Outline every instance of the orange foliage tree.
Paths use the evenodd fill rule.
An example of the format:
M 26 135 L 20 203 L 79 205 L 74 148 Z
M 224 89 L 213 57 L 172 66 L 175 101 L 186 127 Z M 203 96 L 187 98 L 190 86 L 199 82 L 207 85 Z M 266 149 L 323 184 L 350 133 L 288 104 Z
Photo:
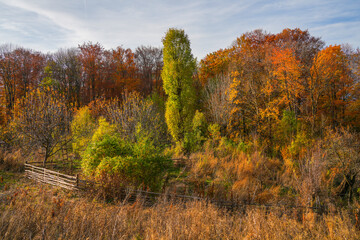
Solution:
M 349 95 L 351 88 L 353 84 L 353 80 L 350 76 L 350 70 L 347 63 L 347 58 L 339 45 L 334 45 L 326 48 L 319 52 L 315 57 L 312 69 L 312 77 L 309 86 L 310 94 L 311 121 L 314 129 L 317 120 L 319 120 L 321 116 L 325 117 L 330 126 L 333 128 L 342 124 L 347 124 L 344 122 L 345 112 L 348 104 L 353 100 Z
M 0 50 L 0 84 L 2 92 L 2 104 L 6 109 L 7 115 L 10 115 L 11 111 L 14 107 L 16 100 L 21 98 L 28 92 L 30 88 L 36 87 L 40 82 L 43 69 L 45 65 L 45 60 L 44 56 L 39 53 L 34 51 L 21 48 L 11 49 L 11 46 L 3 45 Z
M 120 47 L 112 51 L 112 58 L 113 68 L 112 77 L 114 82 L 115 96 L 125 91 L 129 91 L 130 92 L 139 89 L 140 80 L 138 76 L 136 65 L 134 59 L 134 53 L 129 49 L 124 49 Z
M 100 97 L 111 98 L 121 95 L 125 91 L 135 91 L 139 89 L 140 80 L 137 68 L 135 62 L 134 54 L 131 50 L 120 47 L 110 50 L 106 50 L 99 44 L 86 43 L 79 47 L 80 49 L 80 60 L 82 65 L 83 89 L 85 99 L 84 104 L 88 103 Z
M 202 85 L 205 85 L 209 79 L 214 78 L 219 75 L 227 75 L 228 71 L 228 67 L 230 62 L 230 58 L 231 50 L 233 49 L 221 49 L 217 51 L 209 54 L 206 57 L 200 61 L 200 65 L 198 77 Z
M 101 89 L 102 83 L 103 74 L 102 70 L 103 62 L 103 55 L 104 49 L 99 43 L 93 44 L 90 42 L 88 43 L 84 43 L 83 45 L 79 46 L 80 50 L 80 60 L 82 64 L 82 71 L 84 86 L 85 103 L 95 100 L 96 97 L 100 96 L 99 91 Z
M 301 97 L 304 91 L 304 87 L 301 83 L 300 78 L 301 73 L 300 62 L 295 58 L 295 54 L 293 49 L 287 48 L 283 49 L 279 49 L 275 48 L 272 53 L 270 58 L 271 58 L 272 69 L 271 73 L 272 81 L 272 85 L 276 87 L 278 92 L 277 94 L 278 96 L 277 103 L 282 106 L 295 113 L 299 112 L 300 107 L 298 104 Z
M 285 29 L 277 34 L 271 34 L 258 30 L 246 33 L 237 39 L 231 48 L 215 52 L 206 56 L 200 63 L 199 78 L 203 84 L 219 75 L 231 77 L 231 84 L 229 94 L 229 99 L 231 112 L 228 123 L 228 131 L 233 138 L 245 140 L 253 133 L 258 133 L 271 148 L 275 129 L 282 117 L 285 110 L 294 113 L 296 119 L 308 124 L 312 130 L 312 133 L 316 133 L 315 129 L 321 128 L 320 123 L 334 127 L 341 125 L 350 125 L 354 126 L 359 114 L 358 93 L 359 86 L 356 75 L 356 53 L 351 54 L 353 63 L 349 64 L 349 55 L 344 52 L 340 46 L 330 46 L 322 50 L 324 42 L 305 31 L 297 29 Z
M 232 83 L 230 87 L 230 92 L 229 96 L 231 105 L 231 114 L 228 128 L 234 138 L 246 139 L 249 134 L 253 132 L 257 132 L 262 125 L 260 114 L 264 106 L 266 99 L 262 89 L 268 79 L 268 63 L 266 60 L 266 55 L 272 35 L 266 33 L 260 30 L 256 30 L 256 31 L 244 34 L 235 41 L 232 60 L 230 64 L 230 71 L 232 79 Z

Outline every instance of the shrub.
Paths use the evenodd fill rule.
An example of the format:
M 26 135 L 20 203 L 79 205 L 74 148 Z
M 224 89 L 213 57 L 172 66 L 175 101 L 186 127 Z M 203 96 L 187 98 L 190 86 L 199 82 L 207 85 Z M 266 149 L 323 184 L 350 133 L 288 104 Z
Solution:
M 323 141 L 322 146 L 325 152 L 324 159 L 326 163 L 327 172 L 326 177 L 332 194 L 336 196 L 340 196 L 350 204 L 356 196 L 357 200 L 359 196 L 359 192 L 357 188 L 359 186 L 360 162 L 360 136 L 356 133 L 352 133 L 345 129 L 341 128 L 336 131 L 327 129 L 326 137 Z
M 82 164 L 83 172 L 89 177 L 94 176 L 106 194 L 110 193 L 114 193 L 114 188 L 118 188 L 125 185 L 130 185 L 135 187 L 144 186 L 151 188 L 153 190 L 159 189 L 162 183 L 162 178 L 171 165 L 170 155 L 163 154 L 163 149 L 155 144 L 147 132 L 142 130 L 141 125 L 138 125 L 134 143 L 130 142 L 122 138 L 114 132 L 113 127 L 104 120 L 100 120 L 98 129 L 96 130 L 88 147 L 83 155 Z
M 117 136 L 112 136 L 107 134 L 102 137 L 102 139 L 90 144 L 86 150 L 83 155 L 82 164 L 83 171 L 86 175 L 90 175 L 94 173 L 97 168 L 104 158 L 111 157 L 109 158 L 128 154 L 130 151 L 128 144 Z
M 75 115 L 73 120 L 71 123 L 71 129 L 73 142 L 72 143 L 73 150 L 75 154 L 80 155 L 86 148 L 89 143 L 94 132 L 94 130 L 96 126 L 95 121 L 91 115 L 89 109 L 86 105 L 86 107 L 80 108 Z
M 223 131 L 225 130 L 229 121 L 230 113 L 229 91 L 230 89 L 231 79 L 229 76 L 219 75 L 214 78 L 209 80 L 206 84 L 203 89 L 203 101 L 206 113 L 209 120 L 214 123 L 219 125 Z
M 104 118 L 100 117 L 99 121 L 98 126 L 94 132 L 85 151 L 83 152 L 82 157 L 82 168 L 85 175 L 90 176 L 94 174 L 97 167 L 100 163 L 103 158 L 108 157 L 113 157 L 121 154 L 122 150 L 121 143 L 119 137 L 115 134 L 114 127 L 107 122 Z
M 192 131 L 190 132 L 185 133 L 184 145 L 184 149 L 188 152 L 192 152 L 200 150 L 203 144 L 206 140 L 208 136 L 207 123 L 205 116 L 202 112 L 196 111 L 193 119 L 192 126 Z
M 231 200 L 233 201 L 253 203 L 268 203 L 276 201 L 279 192 L 277 176 L 281 171 L 281 162 L 276 159 L 268 158 L 259 152 L 247 153 L 236 150 L 236 145 L 231 147 L 230 153 L 226 153 L 227 149 L 222 149 L 220 152 L 215 149 L 208 150 L 207 152 L 197 152 L 191 156 L 191 161 L 187 162 L 189 171 L 186 178 L 187 181 L 197 194 L 208 196 L 212 198 Z
M 112 175 L 116 178 L 121 180 L 124 183 L 129 184 L 135 187 L 138 187 L 142 185 L 148 187 L 153 190 L 158 190 L 162 183 L 162 178 L 171 165 L 171 161 L 170 156 L 163 154 L 161 148 L 155 146 L 154 143 L 146 133 L 141 132 L 141 128 L 139 125 L 137 132 L 137 141 L 129 146 L 126 152 L 117 153 L 117 155 L 104 157 L 97 168 L 97 172 L 96 174 L 98 178 L 103 178 L 107 174 L 107 178 Z
M 295 114 L 293 111 L 285 110 L 284 109 L 282 118 L 278 126 L 278 135 L 279 140 L 283 143 L 286 143 L 292 140 L 296 133 L 297 128 L 299 124 Z
M 136 128 L 137 124 L 141 124 L 143 130 L 147 131 L 152 140 L 157 144 L 162 144 L 166 143 L 168 138 L 163 110 L 162 111 L 159 101 L 156 105 L 153 99 L 143 99 L 138 93 L 127 93 L 122 95 L 121 101 L 118 99 L 114 99 L 107 104 L 105 108 L 105 117 L 116 127 L 116 131 L 120 134 L 122 138 L 126 139 L 133 142 L 136 138 Z
M 4 171 L 23 172 L 24 170 L 24 166 L 25 160 L 23 155 L 22 155 L 20 150 L 15 151 L 11 152 L 7 152 L 2 150 L 0 150 L 0 163 L 1 169 L 6 170 Z

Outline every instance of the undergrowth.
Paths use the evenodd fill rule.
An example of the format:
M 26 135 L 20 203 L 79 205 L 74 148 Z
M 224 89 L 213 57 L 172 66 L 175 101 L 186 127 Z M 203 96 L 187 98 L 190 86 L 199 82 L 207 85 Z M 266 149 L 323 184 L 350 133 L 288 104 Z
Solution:
M 19 188 L 10 196 L 0 202 L 0 236 L 4 239 L 360 239 L 360 233 L 353 216 L 348 212 L 340 212 L 322 215 L 309 211 L 286 210 L 279 208 L 272 209 L 254 208 L 249 208 L 242 211 L 229 212 L 201 201 L 182 203 L 169 202 L 162 200 L 152 207 L 144 207 L 139 201 L 132 204 L 108 204 L 90 201 L 86 198 L 75 197 L 72 192 L 64 192 L 58 189 L 43 186 L 37 189 L 26 187 Z

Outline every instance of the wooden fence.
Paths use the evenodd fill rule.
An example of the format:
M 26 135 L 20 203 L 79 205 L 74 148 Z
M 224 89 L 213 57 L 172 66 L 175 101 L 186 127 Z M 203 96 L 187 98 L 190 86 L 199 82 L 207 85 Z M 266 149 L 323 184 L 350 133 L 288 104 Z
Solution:
M 267 204 L 245 203 L 237 203 L 239 202 L 221 200 L 217 199 L 203 198 L 195 196 L 183 195 L 168 193 L 161 193 L 138 190 L 132 189 L 134 190 L 128 190 L 126 194 L 124 194 L 119 198 L 126 202 L 133 203 L 139 201 L 145 206 L 151 206 L 158 202 L 158 199 L 166 199 L 166 201 L 178 202 L 183 202 L 183 203 L 191 201 L 201 201 L 212 204 L 220 208 L 223 208 L 231 211 L 242 210 L 246 209 L 250 207 L 257 208 L 263 208 L 268 209 L 272 208 L 294 210 L 308 210 L 319 213 L 324 213 L 326 209 L 322 206 L 306 206 L 278 204 Z
M 314 207 L 306 206 L 268 204 L 261 204 L 239 203 L 231 201 L 224 201 L 200 197 L 167 193 L 161 193 L 130 189 L 123 188 L 120 198 L 127 202 L 135 202 L 140 200 L 145 206 L 151 206 L 158 201 L 156 199 L 163 198 L 173 201 L 180 201 L 182 202 L 202 200 L 213 204 L 219 207 L 231 210 L 242 209 L 249 206 L 270 208 L 275 207 L 303 209 L 306 209 L 318 212 L 324 212 L 324 208 L 321 206 Z M 25 163 L 25 172 L 27 177 L 36 181 L 57 186 L 71 190 L 83 189 L 90 184 L 94 184 L 94 182 L 89 182 L 84 180 L 80 180 L 78 175 L 74 176 L 68 175 L 37 166 L 32 165 L 28 163 Z
M 79 179 L 78 175 L 74 176 L 68 175 L 37 166 L 32 165 L 28 163 L 25 163 L 25 172 L 27 177 L 36 181 L 43 183 L 51 184 L 52 185 L 57 186 L 71 190 L 74 190 L 79 188 Z

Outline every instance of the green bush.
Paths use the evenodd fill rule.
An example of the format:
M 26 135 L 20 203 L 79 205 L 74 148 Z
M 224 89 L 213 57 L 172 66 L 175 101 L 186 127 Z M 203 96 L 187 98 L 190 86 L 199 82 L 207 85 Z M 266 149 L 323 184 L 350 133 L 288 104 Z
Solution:
M 169 155 L 164 154 L 162 148 L 154 144 L 154 142 L 146 131 L 143 131 L 139 124 L 136 131 L 136 141 L 132 142 L 126 141 L 115 133 L 110 134 L 106 133 L 102 135 L 101 133 L 107 132 L 106 127 L 112 128 L 103 120 L 94 134 L 92 141 L 86 150 L 83 155 L 82 164 L 83 171 L 88 177 L 93 176 L 99 181 L 102 186 L 118 186 L 130 185 L 135 187 L 146 186 L 153 190 L 158 190 L 162 183 L 162 179 L 167 171 L 171 166 L 172 161 Z
M 116 179 L 121 182 L 117 184 L 125 184 L 137 187 L 143 186 L 144 187 L 148 187 L 152 190 L 159 190 L 162 184 L 162 179 L 166 171 L 169 167 L 171 163 L 170 158 L 166 156 L 162 155 L 150 155 L 145 157 L 133 156 L 123 156 L 107 157 L 103 159 L 97 168 L 97 172 L 96 175 L 98 179 L 104 179 L 104 176 L 107 176 L 107 179 Z
M 284 109 L 282 118 L 278 126 L 277 133 L 275 136 L 281 145 L 285 145 L 292 141 L 296 137 L 297 131 L 300 126 L 300 124 L 296 117 L 295 113 L 293 111 L 285 110 Z
M 205 116 L 202 112 L 198 111 L 196 111 L 193 119 L 192 126 L 192 131 L 185 134 L 184 143 L 184 149 L 188 152 L 193 152 L 197 151 L 201 149 L 209 134 L 208 135 L 207 122 Z
M 130 146 L 124 141 L 115 135 L 111 136 L 111 135 L 106 134 L 96 142 L 91 143 L 86 150 L 83 155 L 82 162 L 82 168 L 84 173 L 89 176 L 93 174 L 96 170 L 101 162 L 102 162 L 104 158 L 110 157 L 110 158 L 118 156 L 124 156 L 131 153 Z

